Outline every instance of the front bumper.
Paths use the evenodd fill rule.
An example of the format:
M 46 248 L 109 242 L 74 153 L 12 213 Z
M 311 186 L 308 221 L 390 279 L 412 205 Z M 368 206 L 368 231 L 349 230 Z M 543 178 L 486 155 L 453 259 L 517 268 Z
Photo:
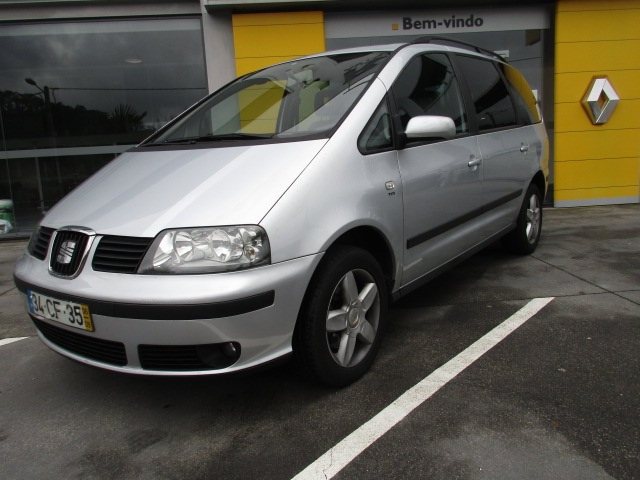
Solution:
M 92 332 L 86 332 L 31 314 L 43 342 L 58 353 L 83 363 L 114 371 L 151 375 L 168 375 L 177 376 L 218 374 L 251 368 L 291 353 L 291 340 L 297 317 L 308 283 L 322 255 L 308 256 L 272 265 L 242 271 L 207 275 L 171 275 L 157 276 L 95 272 L 88 265 L 78 277 L 71 280 L 54 277 L 48 273 L 48 260 L 42 261 L 25 254 L 18 260 L 14 272 L 15 285 L 25 294 L 25 304 L 28 310 L 26 292 L 30 290 L 59 299 L 88 305 L 96 329 Z M 232 343 L 239 346 L 240 356 L 230 365 L 222 364 L 210 355 Z M 201 363 L 183 359 L 186 357 L 200 357 Z M 149 362 L 149 356 L 162 357 L 156 362 Z

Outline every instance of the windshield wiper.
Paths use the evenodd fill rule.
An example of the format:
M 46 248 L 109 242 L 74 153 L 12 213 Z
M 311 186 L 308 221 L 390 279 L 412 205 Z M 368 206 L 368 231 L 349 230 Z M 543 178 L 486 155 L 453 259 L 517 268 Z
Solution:
M 144 146 L 151 145 L 192 145 L 199 142 L 213 142 L 229 140 L 262 140 L 272 138 L 274 136 L 269 134 L 247 133 L 225 133 L 218 135 L 205 135 L 201 137 L 189 137 L 165 140 L 161 143 L 149 143 Z
M 169 145 L 175 145 L 194 144 L 200 142 L 235 140 L 246 140 L 269 139 L 274 136 L 270 134 L 258 134 L 236 133 L 229 133 L 227 134 L 210 135 L 195 137 L 187 137 L 175 140 L 169 139 L 162 142 L 162 144 Z
M 259 134 L 237 133 L 229 133 L 227 134 L 213 134 L 201 137 L 196 140 L 202 141 L 235 140 L 244 140 L 269 139 L 274 136 L 271 134 Z
M 174 140 L 166 140 L 162 142 L 162 144 L 171 145 L 191 144 L 195 144 L 197 140 L 197 138 L 182 138 L 184 139 Z M 150 145 L 157 145 L 157 143 L 150 143 L 152 144 L 147 144 Z

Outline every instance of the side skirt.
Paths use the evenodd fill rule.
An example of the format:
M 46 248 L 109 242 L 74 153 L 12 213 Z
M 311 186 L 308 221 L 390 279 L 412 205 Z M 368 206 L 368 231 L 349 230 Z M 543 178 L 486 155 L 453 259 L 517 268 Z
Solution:
M 495 242 L 516 227 L 516 224 L 514 223 L 480 243 L 438 267 L 392 293 L 392 300 L 395 301 L 422 286 L 441 274 L 457 265 Z

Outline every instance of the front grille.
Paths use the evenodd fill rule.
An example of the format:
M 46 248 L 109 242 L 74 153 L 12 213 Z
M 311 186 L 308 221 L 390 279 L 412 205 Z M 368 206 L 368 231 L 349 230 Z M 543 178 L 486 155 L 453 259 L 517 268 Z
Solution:
M 234 342 L 235 352 L 232 357 L 224 354 L 223 349 L 226 344 L 180 345 L 138 345 L 138 351 L 140 363 L 143 369 L 149 370 L 172 371 L 187 371 L 214 370 L 229 367 L 238 360 L 240 353 L 240 345 Z
M 55 237 L 51 257 L 50 266 L 52 271 L 56 274 L 66 277 L 73 277 L 78 273 L 84 261 L 88 243 L 92 237 L 84 233 L 73 230 L 59 230 Z
M 40 260 L 44 260 L 47 254 L 50 241 L 55 230 L 47 227 L 40 227 L 31 237 L 28 247 L 28 252 L 34 257 Z
M 118 366 L 124 366 L 128 363 L 124 344 L 117 342 L 94 338 L 60 328 L 54 326 L 32 317 L 32 319 L 38 329 L 47 340 L 64 349 L 83 357 L 105 363 Z
M 105 236 L 100 241 L 96 249 L 93 259 L 92 268 L 97 271 L 116 273 L 136 273 L 137 270 L 149 246 L 154 239 L 151 238 L 110 236 Z

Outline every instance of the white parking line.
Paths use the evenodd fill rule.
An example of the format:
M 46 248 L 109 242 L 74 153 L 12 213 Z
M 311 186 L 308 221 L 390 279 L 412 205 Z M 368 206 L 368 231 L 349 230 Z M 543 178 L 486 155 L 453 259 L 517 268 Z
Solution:
M 296 476 L 292 480 L 324 480 L 332 478 L 368 447 L 455 377 L 533 316 L 554 299 L 552 298 L 535 298 L 517 312 L 439 368 L 403 394 L 369 421 L 360 427 L 329 450 Z
M 16 338 L 12 338 L 0 339 L 0 346 L 2 346 L 21 340 L 28 338 L 29 337 L 14 337 Z

